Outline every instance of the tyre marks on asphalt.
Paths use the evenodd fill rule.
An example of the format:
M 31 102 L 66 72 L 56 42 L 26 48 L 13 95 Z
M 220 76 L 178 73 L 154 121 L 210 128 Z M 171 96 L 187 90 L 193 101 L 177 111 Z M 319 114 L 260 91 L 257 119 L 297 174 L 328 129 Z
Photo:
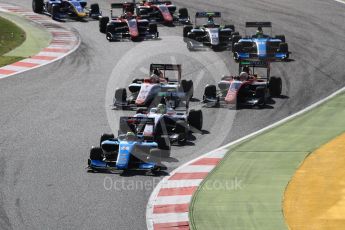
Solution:
M 198 188 L 201 183 L 216 166 L 221 161 L 227 150 L 216 150 L 181 167 L 174 171 L 168 176 L 163 179 L 152 194 L 148 203 L 147 218 L 148 229 L 160 230 L 161 229 L 189 229 L 189 208 L 192 197 L 194 193 Z
M 34 56 L 6 66 L 0 68 L 0 79 L 6 78 L 13 75 L 27 71 L 31 69 L 39 67 L 50 63 L 60 59 L 73 52 L 79 47 L 80 41 L 79 35 L 75 32 L 65 27 L 60 23 L 53 21 L 49 18 L 43 15 L 39 15 L 21 7 L 11 5 L 7 4 L 0 4 L 0 11 L 15 13 L 25 17 L 25 18 L 41 25 L 52 34 L 52 40 L 49 46 L 44 49 L 39 53 Z

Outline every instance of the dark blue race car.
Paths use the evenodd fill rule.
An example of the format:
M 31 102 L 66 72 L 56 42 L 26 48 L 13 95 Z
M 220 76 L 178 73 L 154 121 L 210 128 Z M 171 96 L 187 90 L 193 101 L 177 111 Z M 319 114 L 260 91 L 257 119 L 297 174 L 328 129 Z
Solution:
M 161 163 L 170 159 L 170 145 L 169 138 L 163 136 L 154 136 L 154 119 L 150 118 L 136 117 L 120 117 L 120 128 L 118 137 L 116 139 L 113 134 L 103 134 L 100 141 L 100 147 L 92 147 L 90 151 L 90 157 L 88 160 L 88 167 L 91 171 L 134 170 L 147 170 L 156 173 L 167 168 Z
M 40 13 L 47 14 L 56 20 L 61 20 L 67 18 L 78 19 L 80 20 L 89 17 L 94 19 L 98 19 L 101 14 L 100 9 L 98 4 L 92 4 L 88 8 L 86 0 L 32 0 L 32 8 L 35 13 Z
M 278 35 L 274 36 L 265 34 L 262 28 L 270 28 L 272 33 L 272 26 L 271 22 L 246 22 L 246 34 L 243 38 L 238 35 L 233 36 L 232 40 L 233 44 L 232 48 L 233 52 L 234 59 L 238 62 L 242 60 L 253 60 L 251 61 L 263 60 L 272 62 L 279 61 L 288 61 L 290 53 L 288 49 L 288 45 L 285 41 L 285 35 Z M 252 35 L 247 35 L 247 28 L 257 28 L 256 34 Z

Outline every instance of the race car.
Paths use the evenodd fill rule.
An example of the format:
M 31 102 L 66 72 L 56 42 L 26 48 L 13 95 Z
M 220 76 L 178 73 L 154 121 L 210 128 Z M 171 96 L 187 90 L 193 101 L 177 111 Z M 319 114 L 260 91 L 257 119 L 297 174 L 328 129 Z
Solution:
M 61 20 L 66 18 L 77 19 L 77 20 L 84 19 L 88 17 L 96 19 L 101 15 L 100 9 L 98 4 L 91 4 L 89 9 L 87 6 L 87 2 L 84 0 L 47 0 L 49 1 L 41 0 L 32 0 L 32 8 L 35 13 L 42 13 L 50 15 L 53 19 L 57 20 Z
M 240 34 L 237 32 L 235 32 L 235 25 L 220 25 L 221 13 L 219 12 L 197 12 L 195 16 L 195 26 L 189 25 L 184 26 L 183 31 L 183 37 L 187 44 L 187 48 L 192 51 L 200 48 L 209 47 L 213 49 L 225 49 L 230 47 L 232 43 L 232 36 Z
M 113 109 L 135 109 L 138 107 L 145 107 L 147 108 L 156 106 L 162 99 L 159 93 L 162 92 L 175 91 L 176 97 L 182 100 L 186 101 L 187 107 L 190 100 L 193 96 L 194 89 L 193 88 L 193 81 L 182 80 L 182 69 L 180 64 L 150 64 L 150 77 L 142 79 L 134 79 L 128 88 L 130 94 L 127 97 L 127 90 L 124 88 L 120 88 L 116 89 L 113 101 Z
M 162 97 L 161 103 L 156 107 L 146 110 L 141 108 L 137 110 L 136 117 L 140 117 L 153 118 L 155 122 L 155 126 L 156 134 L 160 133 L 168 136 L 171 143 L 176 143 L 180 145 L 186 144 L 190 132 L 199 132 L 202 130 L 203 122 L 203 115 L 201 110 L 189 110 L 188 106 L 182 106 L 182 102 L 179 107 L 174 107 L 176 104 L 176 98 L 175 92 L 163 92 L 165 93 L 160 93 Z
M 233 54 L 234 60 L 238 62 L 242 60 L 269 60 L 270 62 L 279 61 L 288 61 L 290 52 L 289 53 L 288 45 L 285 41 L 285 35 L 280 35 L 272 36 L 272 22 L 246 22 L 246 35 L 242 38 L 241 36 L 237 35 L 233 37 Z M 257 28 L 255 35 L 247 35 L 247 30 L 251 28 Z M 270 28 L 270 35 L 264 33 L 263 28 Z
M 92 171 L 100 171 L 133 170 L 147 170 L 156 173 L 167 168 L 161 163 L 170 160 L 170 144 L 169 139 L 163 136 L 154 135 L 154 118 L 136 117 L 121 117 L 118 136 L 117 138 L 112 134 L 102 134 L 99 147 L 92 147 L 90 151 L 90 156 L 88 160 L 88 169 Z
M 282 78 L 270 76 L 270 62 L 266 61 L 241 61 L 239 64 L 239 76 L 235 77 L 231 76 L 224 76 L 218 84 L 219 91 L 215 85 L 207 85 L 204 90 L 203 101 L 207 106 L 219 106 L 222 104 L 226 106 L 234 107 L 237 109 L 243 107 L 257 107 L 261 108 L 265 107 L 269 99 L 273 97 L 280 97 L 282 90 Z M 266 77 L 261 77 L 254 71 L 258 68 L 262 68 L 266 70 Z
M 111 20 L 107 17 L 100 17 L 99 22 L 99 28 L 100 32 L 105 33 L 107 41 L 116 41 L 124 39 L 138 40 L 149 39 L 157 39 L 159 36 L 159 34 L 156 23 L 150 23 L 148 20 L 134 15 L 134 3 L 112 3 L 111 6 Z M 122 12 L 121 16 L 113 16 L 113 10 L 121 8 Z
M 151 21 L 153 21 L 165 24 L 170 25 L 174 24 L 176 22 L 182 24 L 190 24 L 190 19 L 187 8 L 180 8 L 176 14 L 177 7 L 170 2 L 172 1 L 152 0 L 146 0 L 136 5 L 136 14 L 141 17 L 149 19 Z

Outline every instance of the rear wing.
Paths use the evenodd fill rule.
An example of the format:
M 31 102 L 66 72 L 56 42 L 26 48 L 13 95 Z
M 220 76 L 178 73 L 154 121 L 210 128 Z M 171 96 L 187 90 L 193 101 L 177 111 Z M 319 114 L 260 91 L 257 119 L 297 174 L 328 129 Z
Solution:
M 163 71 L 163 74 L 165 78 L 165 71 L 177 71 L 178 73 L 178 82 L 182 81 L 181 80 L 182 66 L 181 64 L 151 64 L 150 67 L 150 75 L 153 74 L 156 69 Z
M 173 3 L 171 1 L 167 0 L 160 0 L 152 2 L 155 4 L 161 4 L 170 5 Z
M 153 133 L 154 122 L 154 118 L 142 117 L 137 117 L 123 116 L 125 117 L 120 117 L 119 131 L 119 135 L 121 134 L 125 134 L 128 132 L 132 132 L 136 134 L 136 135 L 141 134 L 143 134 L 145 129 L 147 131 L 148 126 L 150 126 Z
M 132 14 L 134 13 L 135 5 L 134 3 L 126 2 L 124 3 L 111 3 L 110 7 L 111 17 L 114 18 L 113 14 L 113 10 L 116 9 L 122 9 L 122 13 L 131 12 Z
M 111 3 L 111 9 L 122 9 L 124 4 L 125 3 Z
M 256 28 L 260 27 L 265 28 L 263 27 L 270 28 L 272 27 L 272 23 L 270 22 L 246 22 L 245 27 L 248 28 L 256 27 Z
M 195 16 L 197 18 L 207 18 L 211 16 L 212 17 L 216 18 L 220 18 L 221 16 L 221 12 L 197 12 Z
M 244 61 L 240 61 L 239 64 L 239 75 L 242 72 L 244 67 L 249 67 L 253 69 L 253 75 L 255 72 L 255 68 L 262 68 L 267 69 L 267 77 L 269 80 L 270 74 L 270 62 L 268 61 L 263 60 L 261 61 L 254 61 L 246 60 Z

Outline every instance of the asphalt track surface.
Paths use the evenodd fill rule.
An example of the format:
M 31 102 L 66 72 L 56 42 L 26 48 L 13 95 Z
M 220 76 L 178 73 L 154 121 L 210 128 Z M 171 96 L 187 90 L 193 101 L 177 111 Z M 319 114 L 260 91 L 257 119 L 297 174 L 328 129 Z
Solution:
M 157 49 L 157 41 L 138 43 L 126 42 L 109 44 L 98 30 L 98 22 L 67 22 L 66 25 L 74 28 L 81 34 L 82 44 L 76 52 L 58 62 L 0 81 L 0 225 L 2 229 L 108 229 L 142 229 L 146 228 L 145 215 L 146 203 L 153 188 L 150 183 L 157 183 L 160 177 L 129 173 L 123 175 L 115 174 L 90 174 L 85 171 L 90 145 L 97 145 L 101 133 L 116 130 L 114 120 L 123 113 L 110 110 L 108 106 L 111 84 L 116 81 L 119 86 L 125 86 L 131 81 L 125 73 L 119 72 L 127 62 L 127 70 L 132 74 L 142 74 L 150 62 L 183 62 L 183 70 L 187 77 L 195 80 L 197 86 L 195 97 L 200 98 L 205 84 L 218 81 L 221 74 L 234 73 L 238 71 L 228 52 L 204 54 L 199 52 L 191 57 L 183 43 L 166 54 L 158 54 L 148 60 L 146 48 L 152 46 L 152 51 Z M 345 51 L 345 5 L 329 0 L 289 0 L 237 1 L 233 0 L 197 1 L 177 1 L 176 5 L 188 7 L 192 15 L 196 10 L 222 10 L 225 20 L 232 20 L 242 34 L 244 21 L 255 20 L 273 21 L 275 34 L 285 34 L 295 61 L 290 63 L 277 64 L 273 65 L 273 75 L 283 77 L 283 98 L 276 99 L 271 108 L 260 110 L 243 109 L 237 112 L 227 109 L 204 109 L 205 122 L 204 126 L 205 134 L 195 134 L 197 141 L 187 147 L 173 147 L 173 156 L 179 161 L 169 165 L 169 170 L 214 148 L 266 126 L 305 107 L 344 86 L 345 75 L 343 69 L 345 62 L 343 55 Z M 162 42 L 173 40 L 182 34 L 182 27 L 171 28 L 159 27 Z M 104 186 L 104 179 L 109 178 L 123 184 L 127 189 L 115 189 L 107 190 Z M 146 183 L 148 189 L 131 189 L 131 183 Z M 31 8 L 31 1 L 23 0 L 16 0 L 12 3 Z M 206 68 L 198 58 L 204 56 L 213 57 Z M 111 1 L 100 1 L 101 8 L 106 9 Z M 136 46 L 145 47 L 141 49 L 131 49 Z M 192 105 L 198 107 L 198 101 Z M 122 62 L 122 67 L 115 65 Z

